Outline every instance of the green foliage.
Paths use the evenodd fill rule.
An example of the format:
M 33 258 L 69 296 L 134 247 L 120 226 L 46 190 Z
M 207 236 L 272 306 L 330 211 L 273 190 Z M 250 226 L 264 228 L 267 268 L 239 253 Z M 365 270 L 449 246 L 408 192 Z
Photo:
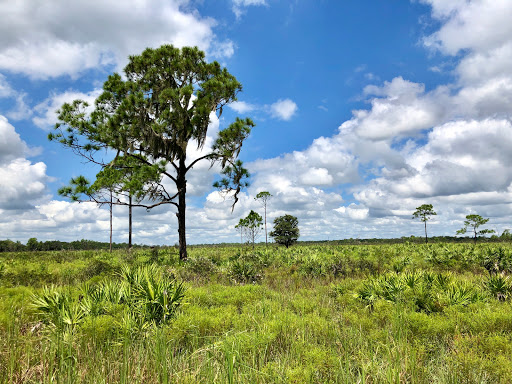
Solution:
M 429 221 L 428 220 L 433 216 L 438 214 L 433 210 L 433 205 L 431 204 L 424 204 L 416 208 L 416 210 L 413 214 L 413 219 L 418 218 L 423 222 Z
M 219 270 L 218 266 L 214 262 L 211 258 L 203 256 L 195 256 L 188 259 L 187 263 L 186 268 L 181 270 L 180 275 L 181 277 L 190 281 L 204 280 L 207 281 L 211 279 Z
M 262 202 L 262 204 L 266 204 L 268 201 L 273 195 L 272 195 L 267 191 L 261 191 L 256 195 L 255 200 L 258 200 Z
M 368 307 L 372 309 L 378 300 L 383 300 L 395 303 L 406 303 L 412 306 L 415 310 L 430 313 L 442 311 L 448 306 L 466 306 L 483 300 L 483 293 L 479 291 L 478 287 L 470 283 L 463 281 L 454 280 L 451 275 L 443 274 L 434 274 L 430 272 L 408 272 L 400 275 L 386 275 L 366 281 L 357 292 L 355 297 L 364 303 Z
M 503 270 L 489 275 L 481 264 L 490 254 L 505 260 L 512 248 L 509 243 L 491 244 L 300 245 L 287 249 L 283 247 L 258 247 L 252 252 L 240 253 L 239 247 L 191 247 L 188 263 L 164 256 L 166 267 L 148 266 L 149 250 L 135 250 L 131 252 L 132 266 L 121 268 L 124 252 L 29 252 L 0 255 L 5 270 L 0 286 L 0 382 L 95 382 L 193 383 L 200 382 L 309 383 L 472 382 L 507 383 L 511 382 L 512 310 L 508 272 Z M 180 304 L 171 321 L 162 321 L 164 309 L 159 298 L 174 275 L 190 278 L 185 305 Z M 5 276 L 15 280 L 22 268 L 29 271 L 46 270 L 37 283 L 56 281 L 63 286 L 43 289 L 35 288 L 29 278 L 23 282 L 26 286 L 6 286 Z M 252 276 L 251 267 L 261 276 L 254 285 L 249 277 L 244 285 L 227 280 L 231 270 L 238 270 L 241 276 Z M 29 304 L 34 294 L 44 298 L 41 310 Z M 75 277 L 66 282 L 65 271 Z M 198 278 L 203 270 L 208 279 Z
M 512 241 L 512 232 L 511 234 L 510 229 L 505 229 L 501 235 L 500 238 L 502 241 Z
M 465 234 L 470 227 L 474 235 L 474 241 L 476 242 L 478 236 L 483 235 L 490 233 L 495 233 L 495 230 L 484 229 L 478 230 L 478 228 L 486 224 L 489 220 L 489 218 L 485 219 L 482 216 L 474 214 L 466 215 L 466 219 L 464 222 L 464 227 L 456 232 L 458 234 Z
M 123 314 L 120 323 L 132 330 L 135 323 L 139 329 L 145 329 L 153 325 L 159 326 L 168 322 L 174 318 L 184 297 L 185 290 L 183 284 L 167 279 L 160 268 L 152 264 L 135 268 L 124 265 L 120 273 L 121 280 L 104 280 L 95 285 L 85 284 L 78 298 L 73 297 L 68 293 L 54 287 L 44 287 L 41 294 L 34 294 L 31 300 L 33 308 L 41 315 L 43 320 L 59 331 L 72 330 L 88 316 L 96 317 L 117 312 L 116 305 L 121 305 Z
M 260 267 L 256 264 L 252 262 L 244 260 L 235 260 L 231 265 L 228 272 L 230 279 L 234 282 L 239 284 L 256 283 L 262 279 L 262 273 Z
M 30 251 L 35 251 L 39 249 L 39 243 L 36 238 L 29 238 L 27 242 L 27 249 Z
M 34 294 L 32 298 L 32 305 L 35 310 L 42 315 L 44 320 L 58 331 L 71 330 L 82 321 L 85 315 L 85 312 L 82 306 L 74 300 L 68 292 L 64 292 L 53 287 L 44 287 L 40 294 Z
M 58 142 L 101 167 L 95 182 L 91 184 L 82 176 L 73 179 L 70 186 L 62 188 L 59 192 L 73 200 L 79 200 L 81 195 L 86 195 L 89 200 L 101 204 L 113 204 L 110 195 L 114 193 L 114 204 L 128 205 L 123 196 L 134 196 L 138 205 L 149 209 L 164 204 L 172 204 L 177 207 L 180 253 L 181 260 L 187 259 L 185 217 L 187 173 L 201 160 L 220 163 L 224 177 L 217 185 L 227 193 L 231 191 L 236 203 L 241 189 L 248 185 L 245 179 L 250 176 L 237 158 L 243 144 L 254 124 L 250 119 L 238 119 L 219 133 L 211 151 L 186 164 L 188 145 L 196 145 L 198 149 L 204 149 L 211 113 L 221 115 L 224 106 L 235 100 L 242 87 L 234 76 L 216 62 L 208 63 L 205 59 L 205 54 L 196 47 L 176 48 L 170 45 L 164 45 L 156 49 L 148 48 L 139 55 L 131 56 L 122 76 L 116 73 L 110 76 L 103 86 L 103 92 L 96 100 L 94 110 L 87 114 L 87 103 L 79 100 L 64 104 L 58 112 L 59 122 L 48 138 Z M 109 150 L 116 155 L 113 159 L 103 160 L 101 150 Z M 173 181 L 173 189 L 167 190 L 165 181 Z
M 174 318 L 179 307 L 184 297 L 185 289 L 182 283 L 167 279 L 164 275 L 163 271 L 154 264 L 134 268 L 124 265 L 121 271 L 122 282 L 120 291 L 123 292 L 123 296 L 122 301 L 128 303 L 132 309 L 132 313 L 136 313 L 145 322 L 158 325 L 165 323 Z
M 288 247 L 296 242 L 300 235 L 300 232 L 298 226 L 298 220 L 296 217 L 286 214 L 288 215 L 281 216 L 274 219 L 274 228 L 270 235 L 272 237 L 273 237 L 276 243 L 284 245 L 288 248 Z
M 254 248 L 256 240 L 260 234 L 263 224 L 263 220 L 261 216 L 257 213 L 252 210 L 245 218 L 241 219 L 235 227 L 240 230 L 242 236 L 246 236 L 245 237 L 249 243 L 250 242 Z
M 418 218 L 423 222 L 424 222 L 425 230 L 425 242 L 428 243 L 427 229 L 427 225 L 426 224 L 429 219 L 430 221 L 431 216 L 437 215 L 437 214 L 433 209 L 433 205 L 431 204 L 424 204 L 416 208 L 416 210 L 413 214 L 413 219 Z
M 512 291 L 512 284 L 510 280 L 509 276 L 494 275 L 489 277 L 489 278 L 485 283 L 485 287 L 490 295 L 501 301 L 507 300 L 511 297 Z
M 494 275 L 500 273 L 512 273 L 512 251 L 502 246 L 492 247 L 488 248 L 483 256 L 481 263 L 484 268 L 488 271 L 490 275 Z

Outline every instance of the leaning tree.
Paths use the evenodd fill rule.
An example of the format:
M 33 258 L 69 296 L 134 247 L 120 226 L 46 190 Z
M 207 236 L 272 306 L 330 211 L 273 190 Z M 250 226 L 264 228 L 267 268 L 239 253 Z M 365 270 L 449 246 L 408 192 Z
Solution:
M 50 140 L 57 140 L 80 155 L 106 169 L 120 158 L 129 158 L 136 164 L 129 167 L 146 171 L 158 170 L 160 178 L 140 182 L 137 191 L 125 185 L 123 180 L 119 186 L 119 191 L 128 191 L 141 197 L 133 206 L 141 206 L 150 209 L 163 204 L 172 204 L 177 210 L 180 256 L 183 261 L 187 258 L 186 241 L 186 209 L 187 175 L 200 160 L 220 164 L 224 177 L 218 185 L 224 189 L 232 190 L 235 204 L 241 188 L 246 185 L 247 172 L 237 158 L 243 143 L 254 124 L 250 119 L 238 119 L 221 131 L 211 148 L 205 148 L 211 113 L 222 114 L 223 107 L 236 99 L 236 95 L 243 88 L 234 76 L 216 62 L 207 63 L 203 52 L 196 47 L 178 49 L 168 44 L 156 49 L 147 48 L 141 55 L 131 56 L 125 70 L 125 77 L 115 73 L 103 84 L 103 93 L 97 98 L 93 112 L 87 113 L 87 102 L 79 100 L 64 104 L 59 111 L 59 122 L 56 126 L 56 132 L 49 135 Z M 190 143 L 202 151 L 199 157 L 187 160 L 187 150 Z M 112 204 L 128 205 L 126 201 L 119 199 Z M 111 155 L 108 161 L 102 158 Z

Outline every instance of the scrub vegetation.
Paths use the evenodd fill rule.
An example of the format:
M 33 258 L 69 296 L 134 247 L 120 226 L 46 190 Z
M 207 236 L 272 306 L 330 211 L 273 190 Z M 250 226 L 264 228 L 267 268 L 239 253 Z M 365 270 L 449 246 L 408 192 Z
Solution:
M 337 245 L 325 243 L 284 248 L 273 245 L 242 249 L 236 246 L 212 247 L 191 247 L 188 262 L 180 261 L 178 250 L 173 248 L 124 251 L 73 251 L 0 253 L 0 383 L 9 383 L 347 383 L 512 383 L 512 280 L 512 246 L 508 243 L 449 244 Z

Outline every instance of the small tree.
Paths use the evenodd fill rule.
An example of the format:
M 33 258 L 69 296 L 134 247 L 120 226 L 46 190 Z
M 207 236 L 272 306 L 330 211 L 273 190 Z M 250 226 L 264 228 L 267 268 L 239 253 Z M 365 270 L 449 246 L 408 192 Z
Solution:
M 36 238 L 29 238 L 27 242 L 27 249 L 31 251 L 35 251 L 39 250 L 39 243 Z
M 510 229 L 505 229 L 501 235 L 500 238 L 504 241 L 508 241 L 512 240 L 512 232 L 511 234 Z
M 420 218 L 420 220 L 424 222 L 425 232 L 425 242 L 428 243 L 427 228 L 427 221 L 433 216 L 438 214 L 433 210 L 433 208 L 432 204 L 424 204 L 416 208 L 416 210 L 413 214 L 413 219 Z
M 240 235 L 241 247 L 243 247 L 243 236 L 245 232 L 246 222 L 245 224 L 245 219 L 240 219 L 238 224 L 236 226 L 235 224 L 235 229 L 237 229 L 239 231 Z
M 474 241 L 476 244 L 477 236 L 482 235 L 489 233 L 495 233 L 495 230 L 485 229 L 478 230 L 479 227 L 485 224 L 489 221 L 489 218 L 485 219 L 482 216 L 474 214 L 466 215 L 466 219 L 464 222 L 464 227 L 456 232 L 458 234 L 465 234 L 469 227 L 473 231 L 474 235 Z
M 264 209 L 264 218 L 265 238 L 265 243 L 267 247 L 268 241 L 267 231 L 266 212 L 267 206 L 269 199 L 273 196 L 267 191 L 261 191 L 263 192 L 259 192 L 254 199 L 258 201 L 263 205 Z
M 291 245 L 296 242 L 300 235 L 300 232 L 298 226 L 298 221 L 297 217 L 288 214 L 283 216 L 277 217 L 274 221 L 274 230 L 270 234 L 271 237 L 273 237 L 276 243 L 285 245 L 287 249 Z
M 241 226 L 240 227 L 248 241 L 253 244 L 253 250 L 255 246 L 255 241 L 261 232 L 263 219 L 259 214 L 251 210 L 247 217 L 243 219 L 242 218 L 237 226 Z

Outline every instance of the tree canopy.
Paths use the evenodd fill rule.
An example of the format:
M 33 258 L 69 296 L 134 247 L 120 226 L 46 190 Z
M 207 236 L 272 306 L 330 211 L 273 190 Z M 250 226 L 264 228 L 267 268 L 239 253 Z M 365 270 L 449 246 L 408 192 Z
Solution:
M 245 218 L 241 219 L 235 227 L 241 231 L 241 235 L 245 235 L 246 239 L 250 244 L 251 242 L 254 249 L 256 239 L 260 234 L 263 224 L 263 220 L 261 216 L 256 211 L 251 210 L 249 214 Z
M 464 222 L 464 227 L 456 232 L 458 234 L 465 234 L 470 228 L 474 234 L 474 241 L 476 242 L 478 236 L 483 235 L 489 233 L 495 233 L 495 230 L 485 229 L 478 230 L 479 227 L 485 224 L 489 221 L 489 218 L 484 219 L 482 216 L 475 214 L 471 214 L 466 216 L 466 220 Z
M 60 107 L 56 132 L 49 135 L 50 140 L 55 140 L 102 168 L 94 183 L 90 184 L 86 178 L 75 178 L 62 193 L 76 200 L 80 194 L 85 194 L 92 202 L 105 203 L 99 192 L 114 186 L 117 196 L 127 192 L 136 197 L 135 206 L 142 206 L 150 209 L 162 204 L 172 204 L 177 211 L 180 252 L 180 259 L 187 259 L 186 242 L 186 206 L 187 174 L 197 162 L 204 160 L 220 164 L 224 177 L 217 187 L 232 192 L 236 204 L 238 194 L 247 184 L 246 180 L 249 175 L 237 157 L 254 124 L 249 118 L 238 119 L 220 132 L 212 147 L 205 148 L 211 113 L 222 114 L 223 107 L 236 99 L 237 94 L 243 88 L 234 76 L 216 62 L 207 63 L 203 52 L 196 47 L 178 49 L 168 44 L 156 49 L 148 48 L 142 54 L 130 57 L 124 71 L 125 77 L 115 73 L 109 76 L 103 87 L 103 92 L 97 99 L 93 110 L 89 114 L 87 103 L 79 99 Z M 199 157 L 187 160 L 187 149 L 191 143 L 203 152 Z M 125 200 L 118 198 L 113 204 L 128 204 Z M 172 181 L 170 188 L 164 181 Z
M 296 242 L 300 235 L 300 232 L 298 226 L 298 221 L 297 217 L 290 215 L 286 214 L 286 215 L 281 216 L 274 219 L 274 228 L 270 235 L 272 237 L 273 237 L 276 243 L 284 245 L 288 248 L 288 247 Z

